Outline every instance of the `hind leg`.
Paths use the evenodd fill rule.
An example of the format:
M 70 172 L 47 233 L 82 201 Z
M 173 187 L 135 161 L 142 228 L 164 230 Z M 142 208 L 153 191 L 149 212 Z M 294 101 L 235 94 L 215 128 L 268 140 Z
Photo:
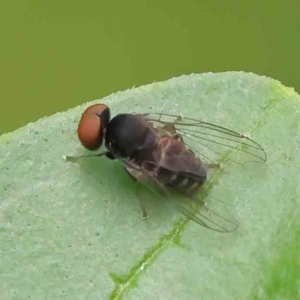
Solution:
M 146 209 L 144 202 L 143 203 L 142 199 L 138 198 L 140 209 L 141 207 L 142 212 L 142 216 L 143 220 L 146 220 L 149 216 Z
M 144 202 L 139 196 L 136 190 L 137 199 L 138 197 L 139 205 L 140 207 L 142 212 L 142 216 L 143 220 L 147 219 L 149 216 L 147 212 L 146 207 Z M 125 169 L 126 171 L 134 182 L 138 182 L 137 178 L 134 177 L 125 166 Z

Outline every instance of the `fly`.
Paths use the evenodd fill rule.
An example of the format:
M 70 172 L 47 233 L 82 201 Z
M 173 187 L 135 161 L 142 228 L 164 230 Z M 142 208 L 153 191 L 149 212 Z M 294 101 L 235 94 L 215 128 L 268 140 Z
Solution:
M 105 156 L 110 159 L 121 161 L 127 173 L 135 180 L 150 186 L 149 183 L 157 187 L 163 198 L 185 216 L 206 228 L 225 233 L 234 231 L 239 225 L 237 221 L 230 217 L 227 208 L 222 209 L 214 208 L 212 203 L 208 204 L 197 196 L 198 192 L 206 182 L 208 175 L 208 170 L 221 168 L 223 162 L 230 161 L 242 165 L 249 162 L 265 163 L 267 159 L 266 151 L 255 141 L 245 136 L 224 127 L 190 118 L 168 114 L 155 113 L 133 114 L 119 114 L 111 119 L 109 107 L 103 104 L 96 104 L 87 108 L 83 113 L 78 126 L 78 137 L 82 145 L 89 150 L 97 150 L 105 143 L 106 151 L 92 156 Z M 141 204 L 143 216 L 148 217 L 145 207 Z M 80 157 L 65 156 L 65 160 L 74 160 Z M 224 205 L 221 201 L 216 201 L 216 207 Z

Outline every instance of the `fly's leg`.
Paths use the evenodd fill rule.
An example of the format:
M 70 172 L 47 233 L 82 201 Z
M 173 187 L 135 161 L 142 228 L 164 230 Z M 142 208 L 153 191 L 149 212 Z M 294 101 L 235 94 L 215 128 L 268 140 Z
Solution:
M 204 163 L 205 166 L 210 169 L 220 169 L 222 166 L 222 164 L 218 163 Z
M 149 216 L 146 209 L 144 202 L 139 198 L 138 197 L 139 201 L 139 205 L 142 211 L 142 216 L 143 220 L 146 220 Z
M 144 202 L 139 197 L 137 192 L 136 192 L 139 203 L 140 209 L 141 207 L 142 215 L 143 220 L 147 219 L 149 216 L 146 209 Z M 125 166 L 125 170 L 130 177 L 134 182 L 137 182 L 138 181 L 129 171 Z
M 110 159 L 115 159 L 110 152 L 101 152 L 103 153 L 91 154 L 78 156 L 74 156 L 64 155 L 63 158 L 64 161 L 68 161 L 75 162 L 85 158 L 92 158 L 105 156 Z

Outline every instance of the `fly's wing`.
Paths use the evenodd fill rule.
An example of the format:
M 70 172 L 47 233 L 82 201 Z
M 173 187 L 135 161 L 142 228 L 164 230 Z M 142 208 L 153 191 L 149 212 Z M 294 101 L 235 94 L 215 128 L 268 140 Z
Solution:
M 123 159 L 124 165 L 143 173 L 143 175 L 149 179 L 154 185 L 154 189 L 148 184 L 145 185 L 165 200 L 170 205 L 189 219 L 208 229 L 223 233 L 228 233 L 236 230 L 239 224 L 229 213 L 230 208 L 228 204 L 211 197 L 207 203 L 203 200 L 208 196 L 204 192 L 201 199 L 196 196 L 183 195 L 179 190 L 173 189 L 172 190 L 168 188 L 160 182 L 157 179 L 152 173 L 142 168 L 131 161 Z
M 181 141 L 176 140 L 173 138 L 164 136 L 160 138 L 155 148 L 151 152 L 152 158 L 155 163 L 160 167 L 167 171 L 170 171 L 176 173 L 193 174 L 199 179 L 205 180 L 207 173 L 207 169 L 205 165 L 190 151 L 186 147 Z
M 159 134 L 180 135 L 183 139 L 183 141 L 188 148 L 195 153 L 195 155 L 203 161 L 210 163 L 224 163 L 227 159 L 242 165 L 249 162 L 255 162 L 266 163 L 267 157 L 265 150 L 256 142 L 248 137 L 226 128 L 213 124 L 194 119 L 168 114 L 150 113 L 141 115 L 153 124 Z
M 181 200 L 176 198 L 178 196 L 173 197 L 173 199 L 169 198 L 169 201 L 172 201 L 171 205 L 175 207 L 177 210 L 190 219 L 206 228 L 219 232 L 225 233 L 229 233 L 235 231 L 239 225 L 238 221 L 234 218 L 232 214 L 233 208 L 226 203 L 215 198 L 211 196 L 208 197 L 208 193 L 203 190 L 204 194 L 200 199 L 195 196 Z M 207 203 L 205 200 L 208 198 Z

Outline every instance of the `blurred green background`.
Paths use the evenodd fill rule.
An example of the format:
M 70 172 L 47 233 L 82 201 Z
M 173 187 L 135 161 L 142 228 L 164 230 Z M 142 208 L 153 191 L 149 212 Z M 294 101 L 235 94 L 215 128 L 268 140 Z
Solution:
M 16 1 L 0 1 L 0 29 L 1 37 L 0 74 L 1 78 L 0 101 L 0 133 L 11 131 L 43 116 L 52 114 L 117 91 L 152 82 L 162 80 L 185 73 L 234 70 L 250 71 L 280 79 L 285 85 L 294 87 L 300 92 L 300 80 L 298 75 L 300 46 L 300 1 L 255 0 L 249 1 L 225 0 L 193 0 L 179 1 L 175 0 L 81 1 L 64 1 L 18 0 Z

